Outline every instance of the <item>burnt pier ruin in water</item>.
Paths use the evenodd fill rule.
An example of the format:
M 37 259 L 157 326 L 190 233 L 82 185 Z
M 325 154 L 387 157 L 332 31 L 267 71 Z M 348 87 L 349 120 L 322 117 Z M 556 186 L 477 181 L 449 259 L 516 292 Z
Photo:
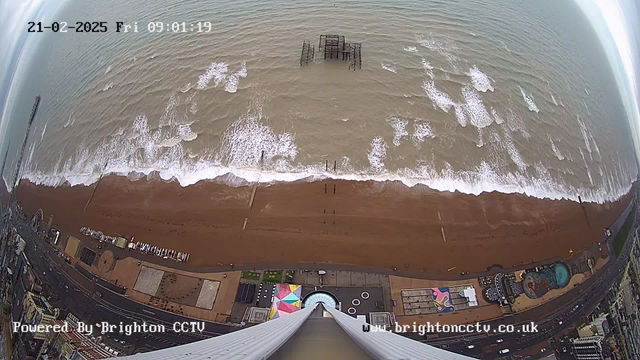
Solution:
M 361 59 L 361 43 L 347 43 L 343 35 L 328 35 L 320 35 L 318 49 L 319 55 L 324 60 L 335 60 L 348 61 L 349 63 L 348 68 L 352 70 L 361 69 L 362 60 Z M 315 60 L 315 49 L 309 40 L 305 40 L 302 47 L 302 51 L 300 59 L 300 66 L 304 66 Z

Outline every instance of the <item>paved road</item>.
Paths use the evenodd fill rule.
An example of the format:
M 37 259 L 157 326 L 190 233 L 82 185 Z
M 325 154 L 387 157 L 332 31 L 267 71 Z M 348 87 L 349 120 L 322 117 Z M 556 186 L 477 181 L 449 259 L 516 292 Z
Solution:
M 139 323 L 146 322 L 150 324 L 164 324 L 168 331 L 164 333 L 146 334 L 138 334 L 130 336 L 114 334 L 113 337 L 128 341 L 136 348 L 144 348 L 150 350 L 160 349 L 204 339 L 233 331 L 236 327 L 204 321 L 205 329 L 202 334 L 195 333 L 176 333 L 172 331 L 173 323 L 178 322 L 203 321 L 161 310 L 139 303 L 111 290 L 100 283 L 88 278 L 55 253 L 54 249 L 48 244 L 39 240 L 37 234 L 24 224 L 16 223 L 16 228 L 27 244 L 25 251 L 34 269 L 42 279 L 46 286 L 50 286 L 59 299 L 67 308 L 81 319 L 90 321 L 94 323 L 104 321 L 114 324 L 130 324 L 135 321 Z M 101 293 L 100 298 L 96 292 Z

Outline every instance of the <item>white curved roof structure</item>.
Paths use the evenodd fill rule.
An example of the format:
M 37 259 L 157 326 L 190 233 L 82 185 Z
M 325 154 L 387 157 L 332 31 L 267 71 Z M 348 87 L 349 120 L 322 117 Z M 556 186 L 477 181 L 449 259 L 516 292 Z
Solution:
M 290 339 L 307 320 L 317 306 L 322 306 L 331 316 L 320 321 L 330 321 L 334 320 L 349 337 L 348 342 L 357 347 L 373 359 L 398 360 L 428 360 L 471 359 L 471 358 L 436 348 L 390 332 L 363 332 L 362 322 L 329 306 L 324 307 L 323 302 L 283 317 L 217 337 L 171 348 L 133 355 L 125 358 L 140 360 L 156 360 L 175 359 L 212 360 L 216 359 L 233 360 L 253 360 L 268 359 L 291 340 L 293 342 L 302 342 L 307 349 L 313 348 L 308 343 L 316 339 Z M 322 322 L 309 321 L 306 326 L 321 326 Z M 325 338 L 319 346 L 325 347 L 329 339 Z

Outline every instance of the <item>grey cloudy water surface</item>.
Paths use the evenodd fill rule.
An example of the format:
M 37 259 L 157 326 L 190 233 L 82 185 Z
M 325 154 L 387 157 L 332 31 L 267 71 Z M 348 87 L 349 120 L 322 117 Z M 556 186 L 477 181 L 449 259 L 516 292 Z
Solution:
M 576 199 L 578 195 L 589 201 L 613 200 L 626 193 L 637 172 L 627 120 L 606 57 L 591 26 L 573 1 L 409 1 L 193 1 L 189 2 L 129 1 L 89 2 L 69 0 L 56 16 L 58 21 L 109 21 L 108 33 L 47 33 L 40 42 L 34 69 L 28 73 L 13 115 L 27 117 L 35 92 L 44 97 L 25 154 L 23 177 L 47 185 L 91 183 L 96 180 L 108 159 L 107 171 L 134 177 L 156 171 L 165 179 L 176 178 L 184 186 L 231 172 L 245 180 L 291 181 L 307 177 L 330 176 L 348 179 L 400 180 L 409 185 L 421 183 L 440 190 L 520 192 L 539 197 Z M 317 46 L 320 33 L 344 34 L 347 42 L 362 42 L 362 70 L 350 71 L 343 61 L 322 62 Z M 148 22 L 185 22 L 187 33 L 149 33 Z M 298 66 L 303 39 L 316 46 L 316 61 L 304 67 Z M 138 33 L 115 33 L 115 21 L 138 22 Z M 210 33 L 190 32 L 197 22 L 211 21 Z M 325 172 L 325 160 L 337 163 L 337 173 Z M 259 171 L 261 151 L 266 152 L 263 172 Z

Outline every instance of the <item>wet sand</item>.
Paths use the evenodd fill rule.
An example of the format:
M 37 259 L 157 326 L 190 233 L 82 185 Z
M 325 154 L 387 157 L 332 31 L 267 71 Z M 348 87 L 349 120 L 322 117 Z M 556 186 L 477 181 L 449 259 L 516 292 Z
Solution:
M 485 193 L 478 196 L 435 191 L 423 186 L 409 188 L 398 182 L 361 182 L 332 180 L 261 185 L 257 189 L 252 209 L 248 209 L 253 186 L 233 187 L 215 182 L 202 182 L 183 188 L 178 183 L 159 180 L 131 181 L 123 177 L 110 176 L 103 178 L 87 211 L 82 213 L 94 186 L 65 186 L 53 188 L 22 181 L 18 195 L 25 211 L 32 213 L 42 207 L 45 220 L 53 213 L 55 223 L 67 231 L 76 232 L 84 225 L 110 234 L 134 235 L 136 240 L 191 253 L 189 266 L 214 267 L 222 264 L 307 263 L 327 263 L 369 266 L 456 276 L 462 271 L 481 272 L 496 264 L 509 267 L 557 257 L 569 257 L 603 238 L 603 230 L 618 218 L 631 199 L 630 193 L 617 202 L 600 205 L 584 203 L 584 212 L 579 202 L 544 200 L 517 194 Z

